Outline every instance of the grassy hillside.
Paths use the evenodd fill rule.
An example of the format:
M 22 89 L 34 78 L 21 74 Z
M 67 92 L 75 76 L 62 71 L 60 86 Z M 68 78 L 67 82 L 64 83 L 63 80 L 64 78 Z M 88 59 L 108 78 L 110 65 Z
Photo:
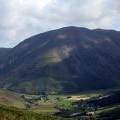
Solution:
M 0 90 L 0 104 L 7 105 L 8 106 L 12 106 L 20 108 L 25 108 L 25 101 L 21 96 L 19 93 L 11 92 L 13 91 L 4 90 Z
M 0 120 L 66 120 L 64 118 L 58 117 L 47 115 L 39 114 L 31 112 L 29 112 L 25 110 L 12 107 L 8 107 L 1 105 L 0 106 Z

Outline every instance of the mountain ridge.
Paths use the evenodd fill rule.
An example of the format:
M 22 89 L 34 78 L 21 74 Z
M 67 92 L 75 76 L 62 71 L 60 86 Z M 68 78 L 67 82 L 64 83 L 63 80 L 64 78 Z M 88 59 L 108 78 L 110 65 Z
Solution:
M 0 64 L 0 87 L 4 87 L 4 88 L 8 89 L 33 93 L 38 93 L 44 91 L 52 93 L 53 92 L 78 92 L 82 90 L 106 89 L 108 88 L 120 86 L 119 75 L 120 66 L 119 62 L 120 58 L 120 31 L 108 30 L 97 29 L 91 30 L 86 28 L 76 27 L 70 26 L 72 27 L 66 27 L 58 29 L 39 34 L 27 39 L 16 46 L 6 55 L 4 60 Z

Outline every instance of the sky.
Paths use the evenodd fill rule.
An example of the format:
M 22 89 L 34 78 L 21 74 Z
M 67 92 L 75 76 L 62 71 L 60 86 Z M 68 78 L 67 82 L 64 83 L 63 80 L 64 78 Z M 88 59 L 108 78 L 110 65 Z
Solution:
M 67 26 L 73 26 L 84 27 L 92 29 L 100 28 L 105 29 L 114 29 L 120 31 L 120 0 L 0 0 L 0 47 L 13 47 L 23 40 L 32 36 L 36 34 L 51 30 L 56 29 Z

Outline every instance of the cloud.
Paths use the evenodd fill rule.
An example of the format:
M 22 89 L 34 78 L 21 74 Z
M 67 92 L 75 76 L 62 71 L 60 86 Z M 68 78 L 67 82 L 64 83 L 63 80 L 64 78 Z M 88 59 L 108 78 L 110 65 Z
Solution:
M 120 20 L 120 7 L 119 0 L 83 0 L 32 0 L 0 0 L 0 20 L 1 18 L 0 27 L 0 47 L 12 47 L 14 46 L 26 38 L 38 33 L 44 32 L 49 30 L 54 29 L 65 26 L 78 26 L 90 28 L 96 28 L 115 29 L 120 30 L 119 26 L 120 26 L 119 22 Z

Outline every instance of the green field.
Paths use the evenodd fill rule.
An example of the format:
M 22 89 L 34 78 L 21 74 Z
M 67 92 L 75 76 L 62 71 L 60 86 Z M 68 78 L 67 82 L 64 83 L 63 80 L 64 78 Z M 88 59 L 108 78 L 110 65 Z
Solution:
M 89 99 L 89 98 L 97 96 L 101 94 L 99 91 L 99 93 L 97 92 L 83 92 L 75 94 L 71 94 L 57 95 L 47 95 L 48 100 L 40 99 L 39 100 L 39 95 L 32 95 L 16 93 L 11 91 L 5 90 L 0 90 L 0 104 L 7 105 L 7 106 L 11 106 L 19 108 L 28 109 L 29 107 L 29 110 L 34 111 L 38 113 L 54 113 L 58 111 L 59 110 L 55 107 L 59 107 L 69 109 L 73 107 L 72 103 L 79 100 L 84 99 Z
M 116 115 L 119 111 L 118 107 L 120 104 L 116 104 L 110 105 L 103 107 L 97 107 L 97 110 L 96 108 L 93 104 L 92 106 L 88 103 L 91 101 L 96 101 L 110 95 L 111 91 L 106 91 L 100 90 L 102 91 L 96 91 L 82 92 L 74 94 L 70 94 L 52 95 L 32 95 L 16 93 L 11 91 L 5 90 L 0 90 L 0 106 L 1 104 L 0 110 L 4 110 L 0 113 L 4 119 L 0 118 L 0 120 L 16 120 L 14 119 L 20 114 L 21 117 L 20 120 L 38 120 L 38 118 L 41 120 L 44 118 L 34 117 L 37 116 L 41 116 L 46 118 L 44 119 L 48 119 L 45 117 L 51 116 L 50 120 L 62 120 L 60 117 L 67 117 L 72 119 L 72 120 L 80 118 L 81 120 L 81 116 L 86 116 L 86 113 L 90 112 L 94 112 L 99 119 L 99 120 L 103 120 L 100 118 L 105 118 L 106 116 L 112 120 L 111 118 Z M 59 116 L 55 118 L 53 116 L 57 113 L 62 113 L 57 115 Z M 11 119 L 8 117 L 7 119 L 5 114 L 8 114 L 8 116 L 12 116 L 11 117 Z M 31 119 L 28 117 L 33 116 L 33 118 Z M 7 112 L 10 111 L 10 115 Z M 77 115 L 77 118 L 74 116 Z M 14 115 L 15 112 L 15 117 Z M 105 119 L 108 120 L 110 119 Z M 113 112 L 113 116 L 112 114 Z

